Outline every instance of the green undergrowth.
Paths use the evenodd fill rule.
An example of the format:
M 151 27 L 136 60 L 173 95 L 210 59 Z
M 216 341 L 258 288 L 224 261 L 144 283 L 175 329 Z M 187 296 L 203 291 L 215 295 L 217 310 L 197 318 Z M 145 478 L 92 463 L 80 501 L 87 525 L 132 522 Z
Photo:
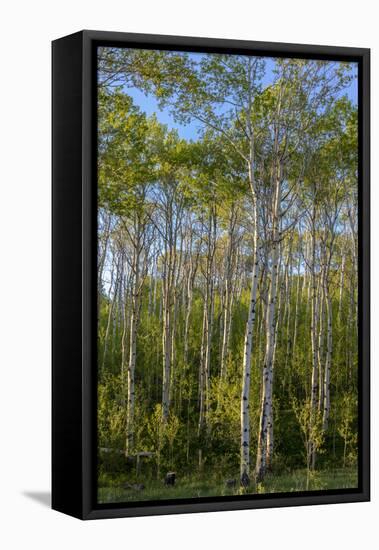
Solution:
M 225 479 L 208 479 L 204 476 L 195 478 L 179 477 L 173 487 L 164 486 L 163 480 L 146 480 L 142 478 L 130 480 L 127 476 L 110 477 L 104 474 L 99 478 L 98 503 L 115 503 L 173 499 L 230 496 L 244 494 L 259 494 L 327 490 L 356 488 L 358 483 L 357 469 L 341 469 L 332 471 L 324 470 L 312 472 L 308 475 L 306 470 L 300 469 L 290 473 L 278 475 L 268 474 L 262 484 L 253 484 L 247 489 L 240 488 L 236 482 L 236 487 L 227 487 Z M 133 488 L 127 486 L 138 483 L 139 487 Z

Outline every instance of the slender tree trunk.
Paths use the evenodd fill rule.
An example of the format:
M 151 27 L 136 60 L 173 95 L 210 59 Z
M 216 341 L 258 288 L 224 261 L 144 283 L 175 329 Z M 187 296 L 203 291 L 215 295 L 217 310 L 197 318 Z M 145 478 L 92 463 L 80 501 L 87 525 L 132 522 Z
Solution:
M 216 231 L 217 225 L 215 208 L 213 205 L 209 216 L 208 235 L 208 246 L 205 279 L 206 286 L 204 299 L 203 328 L 200 373 L 200 400 L 199 423 L 199 434 L 201 434 L 202 430 L 207 423 L 209 408 L 210 377 L 211 359 L 211 349 L 213 325 L 214 307 L 214 261 L 216 242 Z
M 245 336 L 243 370 L 241 401 L 241 451 L 240 470 L 241 484 L 245 486 L 250 483 L 250 387 L 251 373 L 252 353 L 254 325 L 256 316 L 258 279 L 259 271 L 258 259 L 255 258 L 252 274 L 252 281 L 250 297 L 248 318 L 246 326 Z M 253 238 L 256 242 L 256 237 Z
M 322 411 L 324 399 L 324 385 L 323 381 L 324 377 L 324 370 L 323 366 L 324 356 L 324 346 L 325 324 L 325 273 L 321 273 L 321 280 L 319 284 L 319 330 L 317 351 L 318 359 L 318 377 L 319 375 L 318 388 L 319 393 L 318 400 L 318 410 Z
M 326 305 L 327 327 L 327 334 L 326 357 L 325 365 L 324 382 L 324 390 L 323 394 L 324 399 L 323 414 L 323 430 L 326 431 L 328 427 L 330 412 L 330 376 L 332 356 L 332 307 L 328 284 L 327 282 L 326 285 L 325 291 L 326 297 Z
M 126 441 L 125 454 L 127 456 L 133 452 L 134 438 L 134 422 L 135 400 L 135 379 L 136 357 L 137 335 L 137 331 L 139 316 L 140 275 L 140 235 L 138 230 L 137 245 L 134 254 L 132 267 L 134 275 L 132 295 L 132 306 L 130 322 L 130 337 L 129 358 L 127 382 L 128 386 L 127 391 L 127 408 L 126 431 Z
M 165 295 L 163 298 L 163 334 L 162 338 L 163 354 L 163 379 L 162 402 L 162 419 L 164 423 L 167 419 L 169 414 L 170 398 L 170 382 L 171 376 L 170 372 L 171 362 L 171 311 L 169 294 L 166 289 Z
M 114 278 L 113 268 L 112 267 L 110 286 L 109 294 L 110 296 L 113 288 L 113 295 L 110 299 L 110 303 L 109 307 L 107 323 L 106 330 L 104 338 L 104 343 L 102 363 L 102 368 L 104 369 L 108 351 L 109 337 L 114 316 L 114 310 L 117 298 L 119 282 L 119 271 L 121 259 L 121 255 L 119 255 L 117 260 L 116 269 L 116 274 Z
M 257 482 L 263 481 L 266 472 L 266 468 L 271 466 L 272 455 L 273 451 L 273 443 L 269 436 L 273 425 L 272 397 L 273 375 L 273 364 L 275 344 L 275 334 L 276 328 L 275 317 L 275 313 L 277 298 L 277 293 L 279 254 L 279 239 L 280 235 L 279 228 L 279 219 L 281 199 L 281 174 L 278 174 L 275 183 L 275 188 L 273 214 L 273 242 L 271 256 L 271 275 L 267 307 L 266 320 L 266 347 L 263 370 L 262 391 L 259 426 L 258 443 L 255 475 Z
M 339 299 L 338 316 L 340 323 L 342 319 L 342 309 L 343 295 L 345 276 L 345 270 L 346 256 L 344 252 L 342 255 L 341 270 L 340 278 Z
M 121 373 L 122 391 L 122 395 L 123 405 L 127 408 L 127 404 L 125 400 L 127 389 L 127 364 L 128 366 L 127 342 L 128 330 L 130 330 L 129 319 L 130 321 L 130 316 L 128 315 L 129 305 L 129 286 L 132 279 L 132 275 L 130 273 L 129 276 L 125 276 L 123 292 L 124 296 L 123 311 L 123 327 L 121 339 Z
M 316 420 L 318 407 L 318 344 L 317 331 L 319 319 L 318 288 L 316 270 L 316 233 L 315 222 L 316 214 L 314 205 L 312 215 L 312 253 L 311 276 L 312 295 L 311 300 L 311 342 L 312 364 L 311 387 L 310 413 L 309 428 L 310 438 L 309 436 L 308 450 L 309 464 L 310 468 L 314 468 L 316 457 L 315 445 L 312 436 Z
M 249 178 L 252 200 L 253 247 L 253 266 L 251 278 L 251 285 L 248 315 L 245 332 L 242 383 L 240 410 L 241 434 L 240 463 L 240 479 L 241 485 L 245 487 L 250 484 L 250 386 L 254 329 L 256 316 L 259 269 L 258 256 L 258 210 L 257 199 L 255 191 L 254 168 L 254 136 L 250 127 L 251 142 L 250 147 Z
M 202 432 L 204 426 L 205 398 L 205 372 L 206 350 L 206 345 L 208 338 L 207 332 L 208 326 L 207 318 L 208 316 L 208 286 L 205 292 L 206 292 L 204 300 L 203 313 L 202 330 L 202 334 L 200 356 L 199 381 L 199 412 L 198 431 L 199 437 Z
M 229 350 L 230 329 L 231 323 L 231 312 L 233 293 L 232 283 L 234 258 L 235 254 L 234 247 L 234 230 L 236 221 L 235 218 L 234 206 L 232 206 L 229 223 L 228 238 L 228 246 L 226 259 L 225 280 L 225 287 L 223 305 L 223 321 L 222 325 L 223 331 L 221 355 L 221 378 L 225 378 L 226 374 L 226 367 Z
M 294 354 L 296 351 L 297 335 L 298 327 L 299 305 L 300 300 L 302 296 L 303 287 L 304 281 L 304 276 L 301 276 L 300 273 L 301 263 L 300 256 L 299 254 L 299 259 L 297 273 L 297 282 L 296 297 L 294 317 L 294 324 L 292 344 L 292 360 Z
M 109 213 L 105 222 L 104 220 L 104 228 L 102 232 L 103 247 L 100 252 L 100 241 L 99 244 L 99 250 L 98 273 L 98 293 L 99 307 L 100 305 L 100 298 L 103 290 L 102 285 L 102 280 L 104 267 L 107 254 L 108 246 L 110 235 L 110 231 L 111 217 Z
M 183 353 L 184 365 L 186 368 L 188 365 L 189 341 L 189 331 L 191 314 L 192 308 L 193 292 L 192 285 L 189 284 L 187 291 L 187 301 L 186 306 L 187 306 L 185 314 L 184 338 L 184 349 Z

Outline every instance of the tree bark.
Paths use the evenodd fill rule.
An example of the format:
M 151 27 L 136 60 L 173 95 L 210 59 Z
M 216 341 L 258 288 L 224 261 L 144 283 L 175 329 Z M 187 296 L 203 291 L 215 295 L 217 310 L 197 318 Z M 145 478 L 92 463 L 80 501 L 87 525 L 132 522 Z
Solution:
M 273 450 L 273 442 L 270 436 L 273 426 L 272 394 L 273 380 L 273 364 L 276 332 L 275 313 L 277 298 L 278 270 L 279 265 L 280 227 L 281 186 L 282 172 L 282 166 L 277 168 L 278 172 L 275 179 L 275 186 L 273 206 L 273 226 L 271 260 L 271 275 L 268 298 L 266 317 L 266 347 L 263 370 L 262 391 L 260 410 L 259 430 L 255 476 L 257 482 L 263 481 L 267 467 L 271 465 Z

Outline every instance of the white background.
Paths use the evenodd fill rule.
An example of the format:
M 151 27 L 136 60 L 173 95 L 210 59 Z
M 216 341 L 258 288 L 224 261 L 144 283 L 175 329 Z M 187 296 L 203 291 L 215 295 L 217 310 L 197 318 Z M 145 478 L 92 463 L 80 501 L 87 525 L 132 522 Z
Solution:
M 334 549 L 378 548 L 379 533 L 377 425 L 379 401 L 376 367 L 378 348 L 375 337 L 378 324 L 378 287 L 375 277 L 379 266 L 376 252 L 379 235 L 379 217 L 374 215 L 372 223 L 373 373 L 373 501 L 365 503 L 310 507 L 81 522 L 50 510 L 47 504 L 50 481 L 50 109 L 50 41 L 83 28 L 92 29 L 304 43 L 372 47 L 372 201 L 374 213 L 379 205 L 377 179 L 378 123 L 378 19 L 374 0 L 318 0 L 314 2 L 303 0 L 186 0 L 97 0 L 25 1 L 7 0 L 0 9 L 1 33 L 0 98 L 0 278 L 0 361 L 0 546 L 6 550 L 15 548 L 62 549 L 80 548 L 120 550 L 124 548 L 159 549 L 248 548 L 325 550 Z

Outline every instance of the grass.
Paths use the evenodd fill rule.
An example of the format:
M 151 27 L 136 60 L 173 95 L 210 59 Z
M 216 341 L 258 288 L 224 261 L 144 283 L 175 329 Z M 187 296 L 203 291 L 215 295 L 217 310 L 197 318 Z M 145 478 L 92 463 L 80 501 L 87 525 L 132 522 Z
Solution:
M 241 490 L 237 485 L 234 489 L 226 487 L 225 479 L 185 478 L 178 478 L 174 487 L 166 487 L 162 481 L 153 480 L 149 481 L 141 479 L 138 483 L 144 483 L 145 489 L 137 490 L 123 487 L 129 480 L 124 476 L 114 479 L 104 477 L 99 480 L 98 503 L 116 503 L 185 498 L 229 496 L 241 494 Z M 271 474 L 267 475 L 263 483 L 251 486 L 244 494 L 295 492 L 307 491 L 307 471 L 303 469 L 286 474 L 278 475 Z M 335 471 L 324 470 L 311 473 L 308 483 L 308 490 L 347 489 L 357 487 L 358 481 L 356 469 L 340 469 Z

